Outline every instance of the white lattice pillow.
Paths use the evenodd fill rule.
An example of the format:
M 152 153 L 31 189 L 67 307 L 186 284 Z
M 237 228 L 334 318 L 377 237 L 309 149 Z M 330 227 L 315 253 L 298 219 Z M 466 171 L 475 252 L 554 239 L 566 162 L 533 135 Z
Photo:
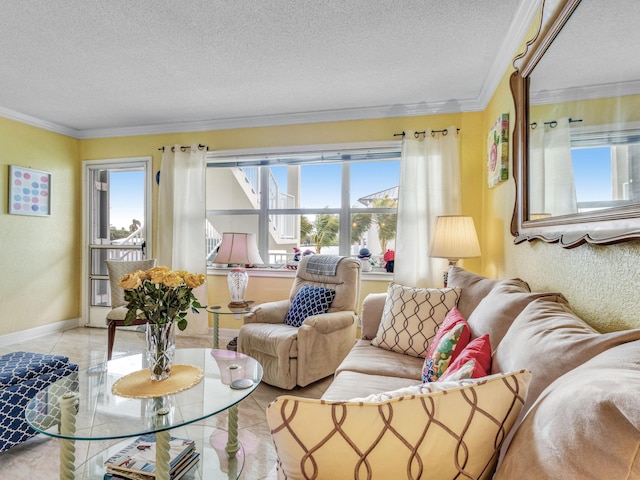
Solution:
M 416 357 L 424 357 L 440 326 L 449 311 L 456 306 L 460 296 L 460 288 L 429 289 L 409 287 L 391 283 L 389 286 L 381 320 L 376 336 L 372 341 L 372 345 L 388 350 Z
M 520 371 L 458 382 L 434 383 L 382 394 L 379 401 L 373 397 L 363 401 L 334 402 L 287 396 L 279 397 L 267 407 L 267 417 L 278 458 L 278 478 L 290 480 L 352 480 L 405 478 L 418 480 L 422 478 L 447 479 L 451 478 L 486 479 L 491 477 L 502 442 L 514 423 L 525 400 L 530 376 L 529 371 Z

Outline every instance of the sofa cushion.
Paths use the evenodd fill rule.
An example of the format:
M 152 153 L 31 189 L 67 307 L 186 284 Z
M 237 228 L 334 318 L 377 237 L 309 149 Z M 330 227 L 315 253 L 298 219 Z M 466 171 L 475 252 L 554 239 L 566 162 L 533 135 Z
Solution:
M 421 370 L 425 359 L 400 354 L 373 346 L 370 341 L 364 340 L 358 340 L 347 356 L 336 370 L 336 374 L 345 371 L 352 371 L 367 374 L 395 377 L 412 378 L 417 382 L 421 382 Z
M 300 327 L 306 318 L 310 316 L 327 313 L 335 297 L 335 290 L 327 288 L 308 285 L 304 285 L 297 292 L 291 304 L 284 322 L 287 326 Z
M 278 477 L 289 480 L 304 479 L 361 480 L 373 478 L 389 479 L 452 478 L 483 479 L 490 478 L 501 442 L 513 424 L 524 401 L 530 376 L 529 372 L 521 371 L 470 381 L 446 390 L 432 393 L 417 393 L 440 388 L 438 384 L 427 384 L 412 394 L 378 402 L 335 402 L 287 396 L 279 397 L 267 407 L 267 419 L 278 457 Z
M 598 332 L 577 316 L 570 308 L 565 297 L 548 297 L 536 299 L 527 306 L 515 320 L 502 341 L 494 351 L 492 362 L 492 373 L 520 368 L 526 368 L 532 372 L 532 378 L 529 388 L 529 393 L 516 427 L 543 390 L 557 378 L 604 351 L 621 344 L 640 339 L 640 329 L 622 331 L 602 334 Z M 508 437 L 503 448 L 502 457 L 510 441 Z
M 422 372 L 422 382 L 434 382 L 445 372 L 451 362 L 456 356 L 460 350 L 460 346 L 464 347 L 469 338 L 468 327 L 464 321 L 456 324 L 453 328 L 449 330 L 436 342 L 432 344 L 425 359 Z
M 544 297 L 557 297 L 562 295 L 555 293 L 530 293 L 527 285 L 522 285 L 521 281 L 505 280 L 495 286 L 477 306 L 467 319 L 473 339 L 489 333 L 491 346 L 496 348 L 506 333 L 511 324 L 527 305 L 537 298 Z
M 461 290 L 460 298 L 457 306 L 462 315 L 467 319 L 475 309 L 484 297 L 486 297 L 493 288 L 501 284 L 506 283 L 520 286 L 523 291 L 530 291 L 528 284 L 520 279 L 504 280 L 500 280 L 490 279 L 466 270 L 460 267 L 454 266 L 449 269 L 447 286 L 452 287 L 459 287 Z
M 495 480 L 507 480 L 522 478 L 549 479 L 623 479 L 640 478 L 640 458 L 638 452 L 640 441 L 640 401 L 640 342 L 636 341 L 614 347 L 599 354 L 582 365 L 560 377 L 541 393 L 515 434 L 502 463 L 496 474 Z
M 455 288 L 433 289 L 409 287 L 397 284 L 391 283 L 388 289 L 382 319 L 376 335 L 372 341 L 372 345 L 388 350 L 407 355 L 424 358 L 428 348 L 432 342 L 440 325 L 444 320 L 447 314 L 457 303 L 461 289 Z
M 335 401 L 346 401 L 355 397 L 364 397 L 372 394 L 421 384 L 420 380 L 414 378 L 394 377 L 372 374 L 367 374 L 349 371 L 343 371 L 337 374 L 331 384 L 323 394 L 321 399 Z
M 488 333 L 471 341 L 450 364 L 447 370 L 439 380 L 447 380 L 459 370 L 468 366 L 469 362 L 472 362 L 472 372 L 471 376 L 465 378 L 480 378 L 487 375 L 491 372 L 492 352 Z

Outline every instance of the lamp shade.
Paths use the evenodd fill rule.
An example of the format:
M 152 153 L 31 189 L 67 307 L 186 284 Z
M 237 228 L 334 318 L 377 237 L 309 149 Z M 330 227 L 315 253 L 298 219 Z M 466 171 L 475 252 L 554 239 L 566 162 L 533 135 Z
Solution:
M 451 260 L 457 260 L 463 258 L 469 258 L 481 256 L 480 248 L 473 220 L 471 216 L 438 216 L 429 252 L 430 257 L 445 258 Z
M 237 264 L 241 265 L 248 264 L 262 264 L 264 263 L 260 256 L 257 246 L 256 237 L 254 233 L 239 233 L 234 232 L 230 233 L 223 233 L 223 237 L 216 256 L 212 262 L 222 264 Z

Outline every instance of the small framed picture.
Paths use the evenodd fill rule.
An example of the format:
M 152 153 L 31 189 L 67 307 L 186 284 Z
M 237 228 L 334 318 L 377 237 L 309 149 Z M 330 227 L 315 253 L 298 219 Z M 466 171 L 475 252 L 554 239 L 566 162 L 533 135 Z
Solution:
M 10 165 L 9 174 L 9 213 L 19 215 L 42 216 L 47 216 L 51 215 L 51 173 L 13 165 Z
M 509 114 L 501 114 L 498 118 L 489 133 L 487 147 L 488 145 L 488 187 L 492 188 L 508 180 L 509 176 Z

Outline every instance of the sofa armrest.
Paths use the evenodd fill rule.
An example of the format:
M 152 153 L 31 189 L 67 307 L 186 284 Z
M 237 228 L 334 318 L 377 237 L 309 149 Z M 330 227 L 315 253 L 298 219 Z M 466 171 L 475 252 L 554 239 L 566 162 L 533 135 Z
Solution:
M 361 324 L 361 339 L 370 340 L 376 336 L 382 317 L 382 315 L 387 294 L 385 293 L 368 294 L 364 300 L 362 305 Z
M 314 328 L 316 332 L 323 334 L 327 334 L 350 327 L 358 319 L 354 312 L 342 311 L 309 316 L 305 320 L 302 327 L 306 326 Z
M 248 313 L 244 315 L 243 320 L 244 324 L 253 323 L 267 323 L 274 324 L 283 323 L 285 319 L 290 306 L 290 300 L 284 300 L 264 303 L 255 307 Z

